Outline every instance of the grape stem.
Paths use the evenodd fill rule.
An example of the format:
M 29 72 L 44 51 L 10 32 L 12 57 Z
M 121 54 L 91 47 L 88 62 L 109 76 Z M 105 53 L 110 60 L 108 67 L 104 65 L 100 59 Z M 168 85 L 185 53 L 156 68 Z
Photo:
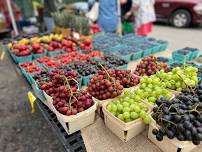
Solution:
M 165 121 L 176 126 L 177 128 L 177 124 L 174 123 L 170 121 L 163 118 L 160 119 L 164 121 Z
M 67 79 L 67 77 L 65 76 L 63 76 L 65 81 L 64 84 L 67 88 L 69 91 L 70 89 L 70 96 L 68 102 L 70 109 L 71 111 L 72 107 L 71 106 L 72 102 L 70 101 L 72 101 L 72 97 L 76 100 L 78 101 L 76 97 L 73 95 L 77 93 L 78 92 L 73 92 L 69 83 L 69 80 L 73 80 L 73 81 L 77 82 L 77 86 L 78 84 L 78 82 L 76 80 L 72 78 L 71 79 Z
M 111 82 L 112 80 L 114 87 L 116 83 L 114 79 L 110 76 L 108 72 L 103 65 L 99 63 L 99 64 L 101 67 L 106 73 L 109 79 L 111 79 Z

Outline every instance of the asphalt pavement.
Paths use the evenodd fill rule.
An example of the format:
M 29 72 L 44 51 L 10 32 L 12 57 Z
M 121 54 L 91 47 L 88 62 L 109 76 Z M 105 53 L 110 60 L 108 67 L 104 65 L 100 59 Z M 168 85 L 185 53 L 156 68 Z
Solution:
M 157 23 L 159 24 L 155 24 L 153 31 L 149 36 L 160 39 L 165 40 L 167 40 L 169 43 L 169 48 L 173 50 L 182 48 L 188 46 L 188 47 L 199 48 L 201 51 L 202 49 L 202 26 L 192 26 L 188 28 L 177 28 L 161 23 Z

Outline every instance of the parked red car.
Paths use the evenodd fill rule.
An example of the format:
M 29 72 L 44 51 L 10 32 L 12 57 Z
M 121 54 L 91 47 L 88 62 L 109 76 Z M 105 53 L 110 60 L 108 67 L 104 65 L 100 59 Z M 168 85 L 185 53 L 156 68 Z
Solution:
M 187 27 L 191 25 L 192 24 L 201 24 L 202 22 L 202 0 L 156 0 L 155 7 L 156 14 L 157 16 L 157 20 L 165 20 L 172 24 L 173 26 L 178 27 Z

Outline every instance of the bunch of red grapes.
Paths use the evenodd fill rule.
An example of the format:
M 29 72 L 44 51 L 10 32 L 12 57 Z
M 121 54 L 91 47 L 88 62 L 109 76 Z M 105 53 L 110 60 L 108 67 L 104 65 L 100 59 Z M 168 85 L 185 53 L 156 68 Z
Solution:
M 50 81 L 48 82 L 43 81 L 39 82 L 40 88 L 53 98 L 53 104 L 56 109 L 57 110 L 62 114 L 69 116 L 72 115 L 76 115 L 76 114 L 85 110 L 92 106 L 94 104 L 92 98 L 92 96 L 86 93 L 88 92 L 84 91 L 79 91 L 78 88 L 78 80 L 77 73 L 74 71 L 67 68 L 63 68 L 59 69 L 55 69 L 50 72 L 49 73 Z
M 103 100 L 116 97 L 117 96 L 121 95 L 122 91 L 123 91 L 123 87 L 118 80 L 117 82 L 116 79 L 110 75 L 114 75 L 116 73 L 112 73 L 116 71 L 98 71 L 98 73 L 91 79 L 87 89 L 90 94 L 94 97 L 100 100 Z
M 143 76 L 145 75 L 150 76 L 161 70 L 164 70 L 166 72 L 168 71 L 168 67 L 167 64 L 163 63 L 158 63 L 156 57 L 152 56 L 147 57 L 143 58 L 137 66 L 135 72 L 133 73 L 139 76 Z
M 76 72 L 72 70 L 67 68 L 66 69 L 62 69 L 58 68 L 53 70 L 48 73 L 49 77 L 49 82 L 45 82 L 43 81 L 38 84 L 40 84 L 40 88 L 45 91 L 48 95 L 53 96 L 55 96 L 53 95 L 57 93 L 56 89 L 64 85 L 65 81 L 67 80 L 71 88 L 76 88 L 76 89 L 78 88 L 77 83 L 79 83 L 78 76 Z
M 69 116 L 72 115 L 76 115 L 76 114 L 85 110 L 91 107 L 94 103 L 91 95 L 90 95 L 85 91 L 78 91 L 77 89 L 73 88 L 72 87 L 71 91 L 64 86 L 60 86 L 57 90 L 57 92 L 53 97 L 53 104 L 56 109 L 57 110 L 62 114 Z M 73 92 L 75 93 L 70 93 Z
M 116 70 L 111 70 L 108 72 L 113 74 L 110 76 L 112 76 L 117 80 L 119 80 L 120 84 L 125 88 L 129 88 L 137 85 L 138 83 L 139 85 L 140 77 L 137 76 L 131 73 L 131 70 L 126 70 L 114 69 Z

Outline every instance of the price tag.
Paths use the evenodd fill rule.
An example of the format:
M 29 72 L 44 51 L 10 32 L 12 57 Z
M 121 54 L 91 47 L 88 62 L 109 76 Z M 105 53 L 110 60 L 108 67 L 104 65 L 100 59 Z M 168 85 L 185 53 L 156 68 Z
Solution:
M 76 39 L 80 39 L 80 37 L 79 33 L 73 32 L 73 37 Z
M 0 55 L 0 59 L 2 62 L 5 56 L 5 52 L 3 51 Z
M 35 104 L 36 98 L 33 94 L 33 93 L 29 91 L 27 95 L 28 95 L 29 102 L 31 107 L 31 112 L 34 113 L 35 111 Z

